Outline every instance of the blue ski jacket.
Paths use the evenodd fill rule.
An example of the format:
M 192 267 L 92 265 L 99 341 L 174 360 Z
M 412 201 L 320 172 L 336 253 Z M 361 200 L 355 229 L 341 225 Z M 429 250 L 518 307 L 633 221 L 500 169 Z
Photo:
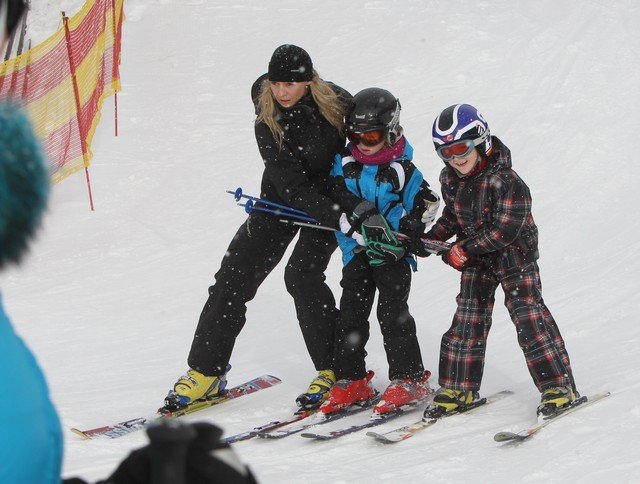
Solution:
M 411 161 L 413 157 L 413 148 L 405 138 L 406 143 L 403 154 L 391 162 L 380 165 L 367 165 L 359 162 L 348 152 L 336 155 L 331 175 L 343 179 L 348 190 L 356 195 L 373 203 L 389 224 L 394 231 L 400 231 L 402 219 L 412 215 L 417 219 L 419 225 L 420 214 L 413 212 L 419 201 L 419 192 L 428 185 L 424 180 L 422 174 Z M 354 239 L 339 232 L 335 233 L 343 255 L 342 259 L 345 266 L 352 260 L 355 254 L 354 250 L 358 244 Z M 420 225 L 418 232 L 424 230 L 424 225 Z
M 4 311 L 0 296 L 0 378 L 5 388 L 4 395 L 0 400 L 0 413 L 3 417 L 0 426 L 0 484 L 22 484 L 29 483 L 48 484 L 61 482 L 61 472 L 63 448 L 63 440 L 59 418 L 49 397 L 48 388 L 43 374 L 34 356 L 14 330 Z

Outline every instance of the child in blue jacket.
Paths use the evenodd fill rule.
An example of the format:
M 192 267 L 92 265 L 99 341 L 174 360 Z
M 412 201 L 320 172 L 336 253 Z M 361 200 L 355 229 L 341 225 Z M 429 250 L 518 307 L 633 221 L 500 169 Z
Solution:
M 344 128 L 350 141 L 343 156 L 338 154 L 331 174 L 342 179 L 349 190 L 363 200 L 350 217 L 344 216 L 341 222 L 342 233 L 336 233 L 342 251 L 344 267 L 341 284 L 343 291 L 340 303 L 341 318 L 336 331 L 335 364 L 334 370 L 337 380 L 321 410 L 325 414 L 334 413 L 347 406 L 371 399 L 375 393 L 369 382 L 374 373 L 365 369 L 365 346 L 369 337 L 369 317 L 377 288 L 379 294 L 377 311 L 388 361 L 390 384 L 373 411 L 379 413 L 393 411 L 399 407 L 425 399 L 431 392 L 428 382 L 430 372 L 424 369 L 414 321 L 407 304 L 411 281 L 411 270 L 415 260 L 408 249 L 398 241 L 394 231 L 410 235 L 422 234 L 425 224 L 433 222 L 440 200 L 430 189 L 420 172 L 411 162 L 413 149 L 404 136 L 399 121 L 400 103 L 389 91 L 377 88 L 368 88 L 354 96 Z M 368 222 L 358 226 L 356 221 L 365 219 L 375 211 L 380 213 L 377 223 Z

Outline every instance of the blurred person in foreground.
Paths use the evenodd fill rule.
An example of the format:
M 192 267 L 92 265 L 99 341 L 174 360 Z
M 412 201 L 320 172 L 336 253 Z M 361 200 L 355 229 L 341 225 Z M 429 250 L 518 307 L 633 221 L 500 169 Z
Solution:
M 61 482 L 63 442 L 60 420 L 51 401 L 44 375 L 33 354 L 14 330 L 4 311 L 0 295 L 0 380 L 12 383 L 13 394 L 0 399 L 0 414 L 3 418 L 0 427 L 0 484 L 55 484 Z M 252 484 L 256 482 L 249 469 L 241 463 L 229 445 L 221 441 L 222 429 L 208 423 L 183 424 L 171 421 L 157 424 L 148 429 L 150 444 L 133 451 L 102 484 L 196 484 L 203 483 Z M 0 101 L 0 269 L 21 262 L 39 225 L 46 206 L 50 186 L 49 175 L 41 147 L 25 114 L 12 103 Z M 19 22 L 25 8 L 24 3 L 11 0 L 0 0 L 0 25 L 4 26 L 0 43 L 2 47 Z M 64 484 L 81 484 L 86 482 L 79 478 L 64 479 Z
M 43 484 L 60 482 L 63 446 L 60 422 L 50 398 L 45 378 L 33 354 L 14 330 L 3 308 L 0 296 L 0 380 L 14 383 L 16 391 L 14 396 L 0 399 L 0 415 L 4 416 L 0 433 L 0 482 L 7 484 L 39 483 Z M 0 269 L 21 262 L 38 226 L 45 208 L 49 190 L 49 176 L 41 149 L 25 114 L 12 103 L 0 100 Z M 0 44 L 3 48 L 8 37 L 12 34 L 25 10 L 24 1 L 0 0 L 0 24 L 2 28 Z

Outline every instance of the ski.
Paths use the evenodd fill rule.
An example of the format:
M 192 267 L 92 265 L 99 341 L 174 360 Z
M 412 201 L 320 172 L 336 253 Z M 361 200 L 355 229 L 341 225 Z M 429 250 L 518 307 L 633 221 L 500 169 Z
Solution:
M 450 249 L 452 245 L 451 243 L 445 241 L 441 241 L 424 237 L 420 238 L 425 250 L 430 253 L 438 255 Z M 399 240 L 404 241 L 408 240 L 410 238 L 406 235 L 398 232 L 393 232 Z
M 440 419 L 459 414 L 468 412 L 483 405 L 495 402 L 505 397 L 513 394 L 513 392 L 508 390 L 504 390 L 486 398 L 482 398 L 471 407 L 462 412 L 452 412 L 445 414 L 440 418 L 424 420 L 422 419 L 412 424 L 407 425 L 387 432 L 381 433 L 370 431 L 365 435 L 372 437 L 378 441 L 386 444 L 400 442 L 409 438 L 421 431 L 437 423 Z
M 203 409 L 229 401 L 273 386 L 282 382 L 276 377 L 269 375 L 264 375 L 248 381 L 242 384 L 224 391 L 224 393 L 209 399 L 196 401 L 185 408 L 177 411 L 162 413 L 159 411 L 154 414 L 147 417 L 140 417 L 109 425 L 86 430 L 82 430 L 75 428 L 71 428 L 70 430 L 84 439 L 103 438 L 117 438 L 147 427 L 153 421 L 160 419 L 174 418 L 193 413 Z
M 314 433 L 310 432 L 302 433 L 301 437 L 317 440 L 331 440 L 353 433 L 372 427 L 380 425 L 389 421 L 417 408 L 417 406 L 403 408 L 382 414 L 374 414 L 365 422 L 360 424 L 356 424 L 336 430 L 326 433 Z
M 448 242 L 443 242 L 438 240 L 425 238 L 420 239 L 424 246 L 425 250 L 433 254 L 440 254 L 450 249 L 452 244 Z
M 339 412 L 327 415 L 320 413 L 316 414 L 315 418 L 301 424 L 281 429 L 262 431 L 255 433 L 259 437 L 269 439 L 277 439 L 286 437 L 303 431 L 313 426 L 320 425 L 360 413 L 375 406 L 381 398 L 379 394 L 372 399 L 362 404 L 357 405 L 353 405 Z
M 222 439 L 223 443 L 233 443 L 250 439 L 257 436 L 260 432 L 264 433 L 273 431 L 300 421 L 316 413 L 318 409 L 301 410 L 297 412 L 289 419 L 278 421 L 273 421 L 268 423 L 240 433 Z
M 515 441 L 520 442 L 528 439 L 538 432 L 538 431 L 561 418 L 578 410 L 584 408 L 605 398 L 610 396 L 610 392 L 604 392 L 589 397 L 585 396 L 578 399 L 565 409 L 560 412 L 548 417 L 541 417 L 538 423 L 526 429 L 516 433 L 507 431 L 498 432 L 494 436 L 495 442 L 510 442 Z

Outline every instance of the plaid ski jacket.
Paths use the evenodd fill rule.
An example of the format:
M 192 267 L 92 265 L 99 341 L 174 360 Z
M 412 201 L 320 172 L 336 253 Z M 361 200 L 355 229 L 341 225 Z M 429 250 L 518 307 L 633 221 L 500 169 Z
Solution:
M 538 231 L 531 213 L 531 195 L 528 187 L 512 168 L 510 151 L 497 137 L 492 137 L 494 150 L 487 160 L 487 167 L 476 175 L 469 178 L 462 178 L 448 165 L 441 171 L 440 180 L 445 207 L 441 216 L 425 236 L 445 241 L 455 236 L 465 250 L 479 262 L 487 264 L 495 270 L 502 270 L 527 264 L 538 259 Z

